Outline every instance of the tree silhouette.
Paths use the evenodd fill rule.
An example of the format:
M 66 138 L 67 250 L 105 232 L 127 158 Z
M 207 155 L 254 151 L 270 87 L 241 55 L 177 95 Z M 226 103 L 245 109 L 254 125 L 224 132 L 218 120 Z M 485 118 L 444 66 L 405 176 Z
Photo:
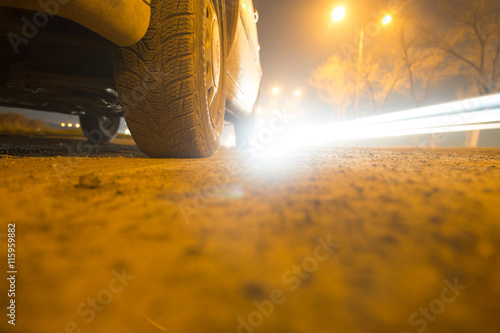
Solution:
M 429 45 L 445 52 L 459 67 L 459 73 L 469 81 L 467 96 L 478 96 L 485 95 L 500 91 L 499 79 L 500 71 L 500 4 L 498 0 L 456 0 L 452 2 L 444 0 L 439 0 L 440 8 L 438 16 L 434 11 L 434 27 L 430 28 L 422 26 L 422 30 L 427 34 Z M 466 146 L 476 147 L 479 139 L 479 131 L 467 132 Z M 445 22 L 441 26 L 437 22 Z
M 329 58 L 325 63 L 320 66 L 312 73 L 312 77 L 309 81 L 317 90 L 321 98 L 333 106 L 334 118 L 338 120 L 345 120 L 346 110 L 354 105 L 354 92 L 356 84 L 356 63 L 351 59 L 335 55 Z
M 408 20 L 396 23 L 386 32 L 370 42 L 369 46 L 365 48 L 362 62 L 358 73 L 356 61 L 353 57 L 334 55 L 312 73 L 310 84 L 317 88 L 324 100 L 335 106 L 336 112 L 344 113 L 353 110 L 354 97 L 357 89 L 361 107 L 367 113 L 375 114 L 384 112 L 389 99 L 393 94 L 397 93 L 409 96 L 414 102 L 416 106 L 422 105 L 441 80 L 454 74 L 446 59 L 445 52 L 426 46 L 422 34 L 413 22 Z
M 452 2 L 444 0 L 439 0 L 440 10 L 434 14 L 434 26 L 422 26 L 422 30 L 426 33 L 429 46 L 443 51 L 460 66 L 460 73 L 470 80 L 471 86 L 470 94 L 483 95 L 499 91 L 500 47 L 500 2 L 496 0 L 456 0 Z M 444 22 L 441 26 L 438 22 Z
M 445 52 L 428 44 L 424 35 L 415 20 L 406 20 L 396 28 L 397 38 L 397 43 L 400 49 L 400 57 L 403 62 L 404 72 L 404 88 L 401 90 L 412 98 L 416 106 L 422 106 L 425 102 L 429 95 L 436 87 L 441 82 L 458 73 L 458 67 L 448 60 Z

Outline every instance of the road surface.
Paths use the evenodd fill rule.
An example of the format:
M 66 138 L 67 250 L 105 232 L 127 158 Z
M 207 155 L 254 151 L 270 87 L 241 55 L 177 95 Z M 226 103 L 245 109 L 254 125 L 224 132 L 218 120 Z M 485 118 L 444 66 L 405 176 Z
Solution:
M 15 279 L 2 279 L 1 290 L 2 313 L 1 332 L 94 332 L 219 332 L 282 332 L 286 333 L 333 332 L 500 332 L 500 149 L 433 149 L 429 148 L 345 149 L 326 148 L 301 151 L 275 158 L 243 160 L 234 149 L 223 148 L 211 159 L 157 160 L 148 158 L 126 139 L 94 150 L 79 138 L 12 136 L 0 136 L 1 265 L 6 276 L 8 224 L 15 224 Z M 9 324 L 9 303 L 15 299 L 15 326 Z M 14 280 L 15 297 L 8 296 Z

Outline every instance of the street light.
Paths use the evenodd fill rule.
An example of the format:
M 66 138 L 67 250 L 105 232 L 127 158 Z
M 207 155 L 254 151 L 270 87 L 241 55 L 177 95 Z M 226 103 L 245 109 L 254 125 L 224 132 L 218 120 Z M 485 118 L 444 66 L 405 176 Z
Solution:
M 280 89 L 276 87 L 272 89 L 272 91 L 274 95 L 278 95 L 280 93 Z
M 341 21 L 345 17 L 346 13 L 346 11 L 345 7 L 341 6 L 340 6 L 336 8 L 335 8 L 332 13 L 332 21 L 335 22 Z
M 300 90 L 296 90 L 294 93 L 294 94 L 296 97 L 300 97 L 302 95 L 302 91 Z
M 389 22 L 390 24 L 392 20 L 392 16 L 391 15 L 387 15 L 383 18 L 382 23 L 385 25 L 389 24 Z
M 359 43 L 359 49 L 357 65 L 357 76 L 355 90 L 355 104 L 354 111 L 355 115 L 357 114 L 358 104 L 359 104 L 358 89 L 358 85 L 359 77 L 361 70 L 364 42 L 365 27 L 365 23 L 363 21 L 361 28 Z M 346 11 L 345 7 L 341 6 L 334 9 L 332 14 L 332 18 L 333 22 L 337 22 L 342 20 L 346 16 Z M 387 25 L 392 22 L 392 16 L 388 14 L 382 20 L 382 25 Z

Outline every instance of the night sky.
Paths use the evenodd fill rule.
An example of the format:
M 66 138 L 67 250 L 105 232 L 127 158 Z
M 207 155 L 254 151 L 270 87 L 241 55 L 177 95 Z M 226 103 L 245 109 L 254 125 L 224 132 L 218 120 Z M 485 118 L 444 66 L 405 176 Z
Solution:
M 283 94 L 292 94 L 295 89 L 301 89 L 305 92 L 304 99 L 313 113 L 326 113 L 331 110 L 330 106 L 320 100 L 315 91 L 308 83 L 311 73 L 331 56 L 335 54 L 340 54 L 340 43 L 345 42 L 356 45 L 362 23 L 374 21 L 374 17 L 383 13 L 387 13 L 398 4 L 402 4 L 408 0 L 295 0 L 254 0 L 254 6 L 259 12 L 260 20 L 258 24 L 259 39 L 261 46 L 261 61 L 263 69 L 263 105 L 271 98 L 271 91 L 274 86 L 280 87 Z M 339 5 L 345 6 L 348 12 L 346 18 L 341 22 L 333 23 L 331 17 L 332 10 Z M 400 18 L 410 13 L 401 10 L 398 14 Z
M 309 101 L 314 96 L 314 89 L 307 83 L 312 71 L 328 58 L 338 47 L 338 34 L 331 21 L 331 12 L 336 5 L 331 1 L 317 0 L 254 0 L 254 6 L 259 11 L 260 19 L 258 25 L 259 39 L 261 46 L 261 61 L 263 69 L 262 102 L 265 104 L 271 90 L 275 85 L 281 88 L 283 94 L 292 94 L 295 89 L 302 89 L 305 93 L 304 97 Z

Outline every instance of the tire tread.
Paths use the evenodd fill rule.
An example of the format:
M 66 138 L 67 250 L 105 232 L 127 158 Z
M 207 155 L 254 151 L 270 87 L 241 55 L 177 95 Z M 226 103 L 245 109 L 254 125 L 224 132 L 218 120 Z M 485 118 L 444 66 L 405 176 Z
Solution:
M 125 117 L 137 144 L 148 155 L 154 157 L 202 157 L 209 156 L 214 152 L 206 146 L 204 129 L 199 124 L 199 96 L 195 78 L 196 74 L 195 25 L 195 0 L 172 0 L 164 1 L 152 1 L 152 16 L 149 30 L 141 41 L 130 47 L 118 49 L 116 78 L 118 91 L 122 95 L 131 96 L 127 98 L 120 98 Z M 163 80 L 157 79 L 164 74 Z

